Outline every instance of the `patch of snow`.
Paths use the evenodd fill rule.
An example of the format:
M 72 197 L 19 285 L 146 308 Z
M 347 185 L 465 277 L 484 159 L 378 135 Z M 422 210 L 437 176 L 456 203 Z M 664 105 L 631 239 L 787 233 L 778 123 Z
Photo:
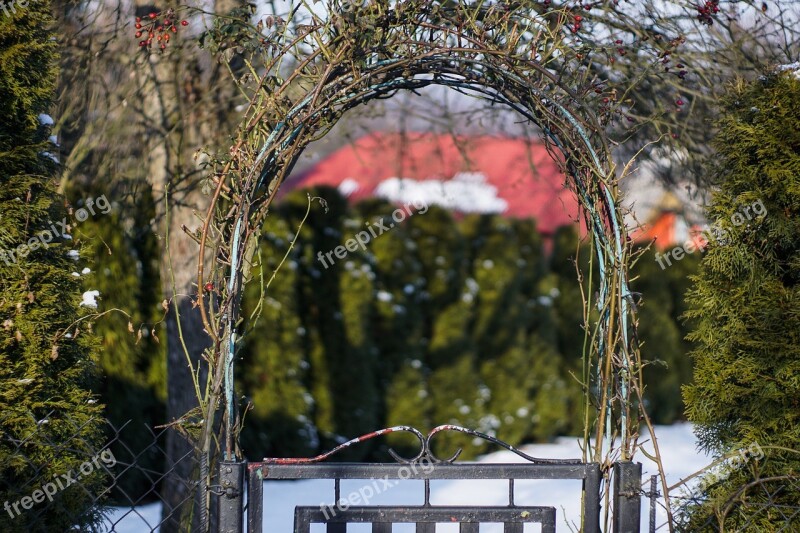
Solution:
M 80 277 L 80 274 L 77 272 L 73 272 L 70 274 L 74 277 Z
M 59 147 L 60 146 L 57 135 L 50 135 L 48 139 L 50 143 L 57 147 Z
M 791 63 L 778 66 L 777 70 L 781 72 L 791 70 L 800 70 L 800 61 L 798 61 Z
M 82 269 L 81 273 L 82 275 L 86 275 L 90 273 L 91 273 L 91 269 L 90 269 L 87 267 L 86 267 Z
M 77 261 L 80 259 L 80 255 L 78 251 L 79 250 L 72 249 L 67 252 L 67 257 L 75 261 Z
M 49 159 L 55 163 L 60 165 L 60 161 L 58 157 L 50 152 L 45 151 L 40 153 L 40 155 Z
M 377 297 L 379 301 L 386 302 L 391 302 L 393 298 L 392 294 L 386 291 L 381 290 L 377 292 Z
M 38 114 L 38 119 L 41 125 L 47 126 L 51 126 L 54 125 L 54 121 L 52 117 L 48 114 Z
M 357 192 L 360 187 L 357 181 L 349 177 L 342 181 L 338 187 L 338 190 L 343 196 L 348 197 Z
M 78 306 L 87 306 L 85 307 L 96 309 L 98 306 L 96 299 L 100 296 L 100 292 L 97 290 L 90 290 L 83 293 L 82 297 L 82 301 Z
M 396 203 L 408 203 L 428 205 L 434 204 L 445 208 L 467 213 L 502 213 L 507 209 L 508 205 L 505 199 L 498 196 L 498 191 L 496 187 L 488 182 L 486 175 L 479 172 L 459 172 L 452 179 L 443 181 L 434 179 L 420 181 L 409 178 L 391 177 L 381 182 L 375 190 L 375 195 Z

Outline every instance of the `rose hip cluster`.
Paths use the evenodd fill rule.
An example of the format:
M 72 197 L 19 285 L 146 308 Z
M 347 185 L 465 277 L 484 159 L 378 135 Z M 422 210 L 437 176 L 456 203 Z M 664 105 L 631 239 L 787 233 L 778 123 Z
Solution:
M 702 5 L 697 5 L 696 8 L 698 12 L 697 17 L 701 24 L 711 26 L 713 23 L 713 15 L 716 15 L 719 11 L 719 0 L 708 0 Z
M 185 20 L 177 21 L 173 10 L 170 9 L 161 14 L 154 12 L 149 13 L 147 17 L 136 17 L 135 28 L 136 30 L 135 37 L 140 38 L 139 45 L 142 48 L 152 49 L 154 43 L 161 51 L 165 50 L 173 34 L 177 33 L 178 29 L 178 23 L 182 26 L 188 26 L 188 21 Z

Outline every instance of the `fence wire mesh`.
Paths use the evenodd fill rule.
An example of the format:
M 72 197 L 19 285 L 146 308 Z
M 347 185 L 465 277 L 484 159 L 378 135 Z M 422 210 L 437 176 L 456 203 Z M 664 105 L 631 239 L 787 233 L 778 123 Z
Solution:
M 30 413 L 0 414 L 0 506 L 0 531 L 7 533 L 26 532 L 81 531 L 127 533 L 181 531 L 190 530 L 198 484 L 199 463 L 191 447 L 185 445 L 186 453 L 171 461 L 166 451 L 168 438 L 184 439 L 172 429 L 157 429 L 129 422 L 117 427 L 105 419 L 76 420 L 52 410 L 42 417 Z M 186 471 L 193 473 L 187 481 Z
M 735 496 L 722 502 L 711 502 L 706 494 L 697 489 L 696 485 L 685 487 L 670 493 L 670 499 L 674 531 L 689 533 L 746 533 L 751 532 L 794 533 L 800 531 L 800 502 L 785 502 L 785 493 L 797 493 L 800 488 L 800 476 L 791 474 L 778 478 L 756 478 L 736 492 Z M 642 494 L 649 499 L 651 518 L 649 525 L 650 533 L 665 532 L 670 531 L 664 500 L 652 482 L 649 481 L 643 485 Z M 652 476 L 655 480 L 659 476 Z

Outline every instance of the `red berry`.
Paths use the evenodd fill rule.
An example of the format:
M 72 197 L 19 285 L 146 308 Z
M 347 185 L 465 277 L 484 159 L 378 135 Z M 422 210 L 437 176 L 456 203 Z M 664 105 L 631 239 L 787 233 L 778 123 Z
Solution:
M 672 133 L 671 135 L 673 139 L 677 139 L 678 138 L 678 134 L 676 133 Z
M 135 21 L 138 23 L 141 22 L 141 17 L 136 17 Z
M 153 12 L 149 13 L 149 19 L 153 19 L 157 18 L 157 13 Z
M 616 41 L 615 39 L 615 44 L 619 45 L 623 44 L 623 41 L 619 39 L 617 39 Z
M 679 107 L 680 106 L 684 105 L 684 101 L 682 99 L 678 99 L 677 101 L 676 99 L 676 103 Z
M 172 32 L 175 33 L 177 32 L 177 28 L 173 25 L 171 28 Z
M 146 46 L 147 45 L 147 41 L 145 40 L 143 40 L 139 42 L 139 46 L 142 47 Z
M 136 23 L 135 26 L 136 29 L 140 29 L 142 28 L 142 24 L 140 23 Z
M 188 24 L 189 24 L 187 20 L 182 20 L 181 23 L 182 26 L 188 26 Z
M 214 288 L 214 287 L 213 283 L 209 282 L 207 283 L 206 283 L 204 287 L 207 292 L 211 292 Z
M 582 16 L 578 15 L 577 14 L 574 18 L 575 21 L 577 22 L 581 22 L 582 20 Z
M 160 49 L 163 50 L 166 48 L 166 44 L 161 44 Z
M 137 31 L 135 35 L 136 38 L 140 38 L 142 36 L 142 32 L 141 31 Z

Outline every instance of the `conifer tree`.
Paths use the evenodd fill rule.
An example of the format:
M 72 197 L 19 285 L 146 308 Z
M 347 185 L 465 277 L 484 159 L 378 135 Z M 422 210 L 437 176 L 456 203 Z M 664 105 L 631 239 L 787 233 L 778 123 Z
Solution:
M 743 449 L 749 451 L 721 476 L 706 479 L 702 488 L 708 500 L 693 511 L 688 528 L 693 531 L 741 530 L 756 531 L 795 530 L 800 526 L 800 516 L 795 511 L 800 498 L 800 313 L 800 84 L 796 70 L 764 76 L 752 83 L 736 81 L 722 104 L 714 172 L 719 187 L 708 210 L 709 217 L 719 229 L 719 238 L 713 240 L 688 295 L 689 317 L 697 321 L 690 338 L 694 343 L 694 382 L 683 390 L 689 419 L 694 423 L 701 446 L 719 456 Z
M 268 288 L 264 287 L 283 259 L 295 230 L 281 216 L 272 216 L 265 223 L 260 257 L 252 269 L 257 277 L 247 287 L 244 299 L 244 309 L 247 317 L 252 317 L 246 342 L 241 354 L 243 371 L 239 373 L 242 390 L 253 407 L 246 415 L 242 436 L 242 443 L 247 456 L 301 456 L 316 452 L 317 435 L 313 420 L 314 401 L 306 386 L 308 363 L 306 356 L 306 332 L 298 299 L 299 281 L 299 269 L 291 266 L 297 262 L 297 253 L 292 253 Z M 318 400 L 323 403 L 329 396 L 319 394 Z
M 129 225 L 123 223 L 119 207 L 112 208 L 112 199 L 91 190 L 84 190 L 73 204 L 75 210 L 86 209 L 85 200 L 102 198 L 108 201 L 105 213 L 94 207 L 95 214 L 76 224 L 75 239 L 86 243 L 84 254 L 72 267 L 77 271 L 84 272 L 83 267 L 92 271 L 82 276 L 85 289 L 97 289 L 102 296 L 104 308 L 124 311 L 106 314 L 97 322 L 94 329 L 102 343 L 98 359 L 101 376 L 96 389 L 105 406 L 104 417 L 108 420 L 107 437 L 113 440 L 111 450 L 121 463 L 135 460 L 141 469 L 130 469 L 116 481 L 112 496 L 125 503 L 151 491 L 150 480 L 142 469 L 157 471 L 163 468 L 163 456 L 152 448 L 153 436 L 145 427 L 154 428 L 165 420 L 166 383 L 165 342 L 152 334 L 161 335 L 155 325 L 163 318 L 158 268 L 158 243 L 145 221 L 152 217 L 152 205 L 148 213 L 146 197 L 135 209 Z M 114 439 L 117 430 L 124 427 L 119 439 Z
M 648 415 L 657 424 L 668 424 L 683 416 L 684 408 L 680 391 L 682 385 L 691 381 L 692 366 L 689 355 L 690 345 L 683 339 L 689 332 L 688 325 L 680 319 L 685 311 L 683 297 L 686 293 L 689 276 L 696 273 L 701 253 L 688 254 L 680 261 L 676 261 L 665 269 L 661 268 L 655 258 L 655 250 L 651 249 L 643 252 L 632 270 L 632 290 L 643 295 L 638 310 L 638 324 L 637 335 L 641 343 L 641 352 L 645 366 L 643 371 Z
M 47 153 L 50 118 L 45 114 L 51 104 L 57 70 L 56 42 L 50 29 L 52 22 L 47 1 L 32 0 L 24 7 L 20 2 L 0 19 L 0 143 L 0 251 L 0 322 L 4 331 L 0 341 L 0 402 L 4 407 L 0 419 L 0 502 L 16 503 L 53 478 L 74 472 L 102 448 L 99 419 L 102 407 L 92 398 L 91 388 L 95 375 L 97 341 L 84 324 L 75 326 L 81 314 L 81 281 L 71 274 L 72 261 L 68 256 L 70 241 L 63 236 L 63 226 L 54 232 L 50 221 L 69 221 L 62 198 L 55 193 L 55 161 Z M 57 492 L 52 500 L 18 508 L 22 513 L 0 513 L 0 531 L 9 532 L 89 530 L 99 517 L 91 499 L 101 480 L 99 472 L 81 477 L 81 483 Z

